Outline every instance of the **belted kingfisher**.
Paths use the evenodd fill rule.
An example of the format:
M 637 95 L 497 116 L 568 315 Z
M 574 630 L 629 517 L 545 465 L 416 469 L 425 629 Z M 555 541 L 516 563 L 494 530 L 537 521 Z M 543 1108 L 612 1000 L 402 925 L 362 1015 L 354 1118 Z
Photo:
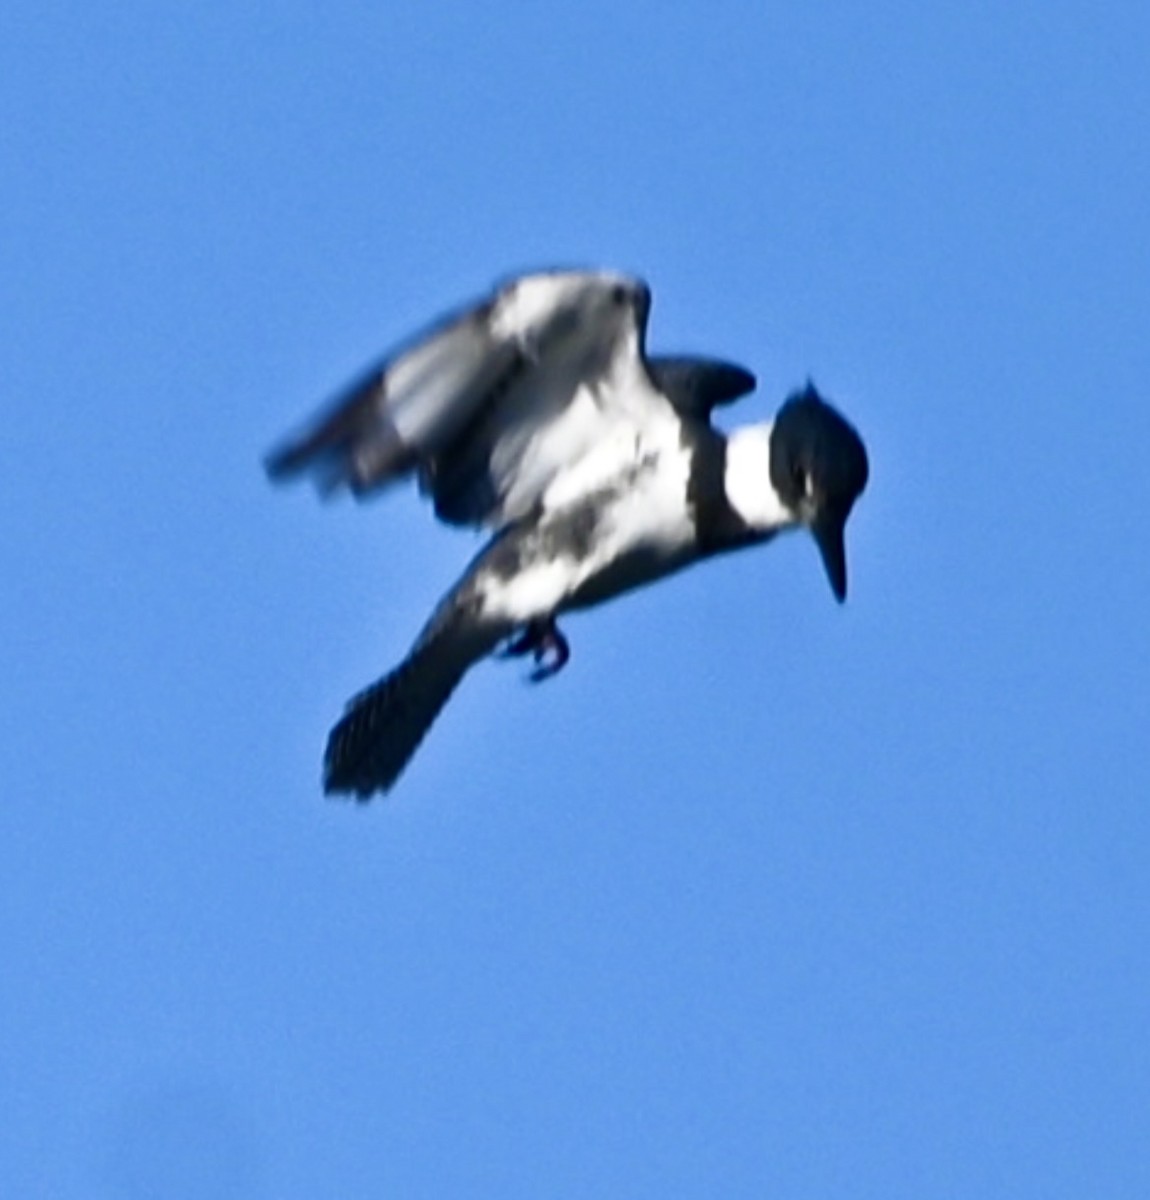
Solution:
M 553 271 L 519 276 L 500 285 L 485 301 L 457 312 L 409 341 L 340 396 L 306 431 L 272 451 L 265 466 L 276 482 L 310 472 L 324 494 L 344 487 L 360 498 L 414 474 L 442 522 L 485 527 L 494 534 L 436 608 L 402 664 L 351 700 L 326 745 L 324 784 L 327 793 L 352 793 L 362 801 L 393 786 L 447 700 L 473 663 L 501 648 L 505 656 L 533 655 L 536 681 L 560 671 L 571 653 L 556 620 L 563 612 L 595 605 L 718 553 L 764 542 L 785 529 L 799 526 L 812 532 L 836 599 L 846 598 L 845 523 L 868 478 L 867 454 L 858 433 L 809 383 L 788 398 L 773 420 L 724 434 L 710 424 L 712 410 L 752 391 L 756 380 L 745 368 L 711 358 L 648 356 L 644 350 L 651 291 L 637 278 L 607 271 Z

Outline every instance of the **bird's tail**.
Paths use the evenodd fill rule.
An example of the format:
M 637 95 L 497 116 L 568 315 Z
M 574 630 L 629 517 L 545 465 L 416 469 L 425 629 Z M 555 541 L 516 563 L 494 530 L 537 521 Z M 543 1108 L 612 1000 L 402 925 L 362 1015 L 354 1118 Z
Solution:
M 330 735 L 326 750 L 324 787 L 327 794 L 351 793 L 363 802 L 376 792 L 386 792 L 394 785 L 434 721 L 470 667 L 493 649 L 499 638 L 481 630 L 461 628 L 457 621 L 433 621 L 405 660 L 388 675 L 354 697 Z

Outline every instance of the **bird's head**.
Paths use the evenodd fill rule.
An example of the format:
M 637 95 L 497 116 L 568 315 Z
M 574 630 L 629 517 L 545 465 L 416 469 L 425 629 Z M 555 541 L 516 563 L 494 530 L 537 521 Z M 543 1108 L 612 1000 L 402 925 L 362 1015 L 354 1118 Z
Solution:
M 779 411 L 771 430 L 769 467 L 771 486 L 798 523 L 809 529 L 819 549 L 833 593 L 840 602 L 846 598 L 847 576 L 844 536 L 847 519 L 868 478 L 868 462 L 865 448 L 857 432 L 838 412 L 823 400 L 811 383 L 791 396 Z

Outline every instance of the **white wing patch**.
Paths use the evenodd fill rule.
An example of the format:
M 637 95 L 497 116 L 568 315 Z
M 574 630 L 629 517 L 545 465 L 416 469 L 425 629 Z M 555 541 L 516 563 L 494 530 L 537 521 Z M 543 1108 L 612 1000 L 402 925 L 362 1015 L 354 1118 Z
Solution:
M 382 407 L 401 439 L 410 446 L 432 448 L 448 439 L 494 382 L 506 361 L 485 323 L 473 319 L 463 321 L 449 330 L 417 345 L 394 361 L 387 370 L 385 394 L 381 396 Z
M 557 273 L 522 277 L 507 284 L 500 291 L 491 316 L 490 331 L 495 339 L 513 339 L 523 348 L 529 350 L 535 340 L 564 305 L 578 306 L 587 276 L 573 273 Z

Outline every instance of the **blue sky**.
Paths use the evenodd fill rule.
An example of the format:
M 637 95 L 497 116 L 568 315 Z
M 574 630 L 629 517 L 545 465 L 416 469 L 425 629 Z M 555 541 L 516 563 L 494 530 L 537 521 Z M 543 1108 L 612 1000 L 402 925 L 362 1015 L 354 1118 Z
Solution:
M 144 5 L 10 4 L 0 18 L 1 304 L 6 434 L 0 442 L 0 612 L 6 647 L 0 701 L 6 782 L 0 843 L 0 1186 L 17 1197 L 612 1196 L 1135 1197 L 1150 1192 L 1150 815 L 1147 445 L 1150 441 L 1150 11 L 1142 4 L 697 3 Z M 485 664 L 469 678 L 391 800 L 358 810 L 320 798 L 318 757 L 344 699 L 393 664 L 477 543 L 436 526 L 411 494 L 359 508 L 269 488 L 258 463 L 268 445 L 397 338 L 511 270 L 549 263 L 596 263 L 640 272 L 653 283 L 652 347 L 723 354 L 754 367 L 760 392 L 729 419 L 762 419 L 808 374 L 857 422 L 871 449 L 872 481 L 850 527 L 851 600 L 837 608 L 807 538 L 732 557 L 568 622 L 575 658 L 561 679 L 533 690 L 516 665 Z

